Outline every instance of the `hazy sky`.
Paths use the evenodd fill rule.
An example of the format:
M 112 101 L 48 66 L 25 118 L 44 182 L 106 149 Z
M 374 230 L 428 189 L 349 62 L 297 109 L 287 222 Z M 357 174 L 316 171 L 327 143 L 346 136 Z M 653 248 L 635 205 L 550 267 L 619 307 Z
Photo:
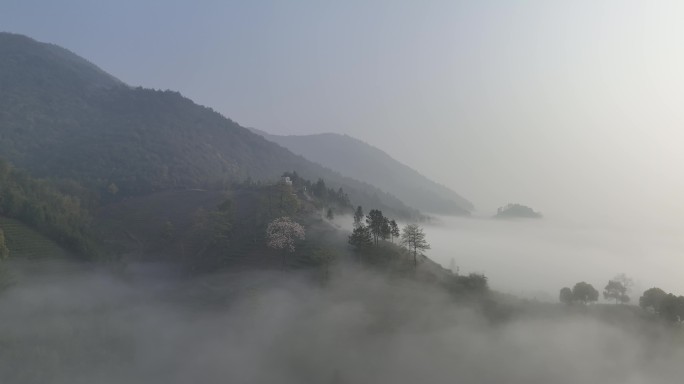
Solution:
M 85 57 L 130 84 L 179 91 L 245 125 L 280 134 L 343 132 L 364 140 L 468 197 L 481 209 L 491 210 L 510 201 L 527 203 L 547 213 L 582 213 L 590 210 L 605 217 L 639 211 L 639 216 L 657 220 L 666 213 L 683 218 L 684 104 L 684 1 L 581 1 L 561 2 L 539 1 L 373 1 L 322 2 L 318 1 L 57 1 L 4 0 L 0 3 L 0 29 L 59 44 Z

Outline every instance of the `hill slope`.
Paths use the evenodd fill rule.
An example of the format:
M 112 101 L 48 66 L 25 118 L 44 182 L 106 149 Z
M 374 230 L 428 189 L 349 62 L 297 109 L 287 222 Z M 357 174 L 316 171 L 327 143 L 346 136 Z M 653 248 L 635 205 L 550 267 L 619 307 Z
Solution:
M 368 184 L 348 178 L 303 158 L 255 134 L 210 109 L 196 104 L 176 92 L 129 87 L 87 61 L 68 51 L 50 44 L 40 43 L 21 35 L 0 32 L 0 155 L 39 177 L 66 178 L 74 179 L 99 192 L 107 200 L 109 193 L 121 196 L 141 195 L 168 189 L 217 188 L 250 177 L 256 180 L 274 180 L 284 172 L 294 170 L 308 179 L 324 178 L 329 187 L 345 189 L 353 203 L 385 210 L 400 217 L 416 217 L 418 212 L 404 204 L 398 199 Z
M 370 183 L 384 190 L 389 191 L 408 204 L 422 210 L 438 213 L 467 214 L 473 209 L 473 205 L 467 200 L 448 188 L 428 179 L 415 170 L 394 159 L 383 151 L 364 142 L 346 135 L 332 134 L 331 133 L 299 136 L 280 136 L 253 129 L 253 131 L 299 155 L 356 179 Z
M 14 259 L 42 259 L 46 258 L 59 259 L 69 259 L 72 255 L 53 241 L 24 224 L 20 221 L 0 216 L 0 229 L 3 230 L 6 241 L 6 245 L 10 252 L 10 257 Z

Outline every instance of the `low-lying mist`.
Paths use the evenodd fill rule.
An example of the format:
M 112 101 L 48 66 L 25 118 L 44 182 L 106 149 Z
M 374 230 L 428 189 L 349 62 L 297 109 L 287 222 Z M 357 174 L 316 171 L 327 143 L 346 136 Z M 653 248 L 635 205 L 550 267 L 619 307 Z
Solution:
M 647 334 L 635 327 L 611 325 L 589 316 L 524 316 L 501 323 L 489 321 L 475 309 L 456 303 L 440 289 L 401 279 L 390 279 L 349 267 L 336 267 L 327 285 L 295 273 L 268 272 L 223 274 L 188 280 L 173 277 L 127 274 L 123 277 L 77 267 L 51 265 L 44 268 L 18 269 L 17 283 L 0 295 L 0 382 L 8 384 L 23 383 L 59 384 L 162 383 L 413 383 L 673 383 L 684 374 L 683 350 L 659 328 Z
M 624 273 L 636 282 L 631 294 L 634 304 L 643 290 L 656 286 L 668 291 L 684 293 L 684 282 L 681 278 L 682 256 L 684 252 L 684 240 L 681 236 L 681 231 L 663 229 L 637 222 L 608 223 L 587 221 L 580 223 L 553 218 L 546 218 L 539 220 L 497 220 L 447 217 L 438 217 L 439 224 L 426 226 L 427 239 L 433 245 L 427 256 L 446 267 L 450 266 L 452 258 L 462 272 L 480 272 L 488 276 L 492 288 L 518 295 L 553 301 L 557 301 L 560 288 L 584 281 L 591 283 L 600 291 L 617 274 Z

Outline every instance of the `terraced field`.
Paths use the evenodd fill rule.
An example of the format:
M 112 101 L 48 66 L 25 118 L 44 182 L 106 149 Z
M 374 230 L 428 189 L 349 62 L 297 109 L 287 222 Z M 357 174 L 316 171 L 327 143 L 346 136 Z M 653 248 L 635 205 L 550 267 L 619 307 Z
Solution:
M 69 253 L 63 249 L 53 241 L 40 234 L 24 224 L 16 220 L 3 217 L 0 217 L 0 227 L 4 232 L 6 240 L 6 244 L 10 251 L 10 258 L 37 259 L 48 258 L 69 258 Z

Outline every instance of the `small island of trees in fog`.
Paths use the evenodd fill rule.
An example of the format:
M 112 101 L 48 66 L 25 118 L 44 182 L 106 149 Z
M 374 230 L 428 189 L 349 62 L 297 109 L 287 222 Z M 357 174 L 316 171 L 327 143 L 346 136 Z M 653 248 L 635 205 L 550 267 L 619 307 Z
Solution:
M 514 203 L 510 203 L 505 206 L 498 208 L 496 213 L 495 218 L 541 218 L 542 214 L 525 205 Z

